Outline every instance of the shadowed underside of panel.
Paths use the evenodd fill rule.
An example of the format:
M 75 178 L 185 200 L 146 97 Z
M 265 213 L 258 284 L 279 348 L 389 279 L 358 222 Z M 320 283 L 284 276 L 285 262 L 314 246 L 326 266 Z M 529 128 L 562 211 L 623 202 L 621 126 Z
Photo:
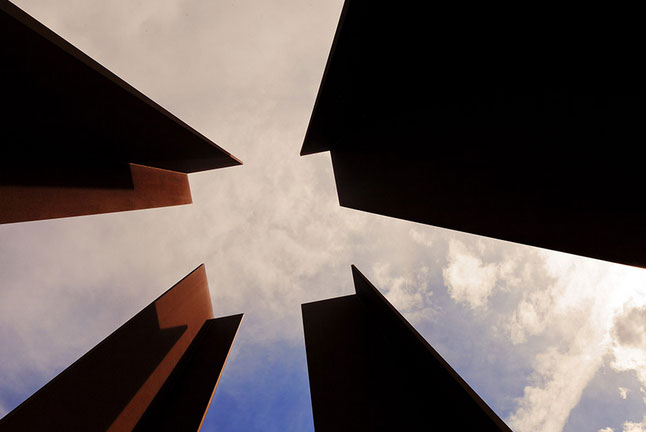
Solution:
M 307 154 L 330 150 L 340 204 L 347 207 L 476 234 L 645 268 L 646 203 L 640 198 L 646 186 L 641 157 L 635 151 L 646 141 L 645 66 L 640 60 L 642 28 L 634 13 L 615 7 L 569 11 L 560 4 L 557 9 L 519 4 L 503 11 L 491 6 L 465 8 L 455 5 L 423 2 L 396 6 L 362 0 L 346 1 L 301 152 Z
M 7 0 L 0 0 L 0 56 L 3 62 L 0 74 L 2 101 L 0 112 L 0 223 L 14 222 L 174 205 L 190 203 L 190 190 L 184 174 L 242 164 L 239 160 L 199 133 L 67 42 Z

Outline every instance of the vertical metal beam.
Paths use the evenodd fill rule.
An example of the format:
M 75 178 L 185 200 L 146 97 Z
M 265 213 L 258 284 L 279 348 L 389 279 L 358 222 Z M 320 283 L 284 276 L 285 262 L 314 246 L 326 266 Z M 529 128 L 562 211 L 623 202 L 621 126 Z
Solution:
M 201 265 L 56 377 L 0 421 L 0 431 L 45 430 L 128 431 L 133 429 L 172 374 L 187 376 L 187 383 L 195 383 L 198 378 L 207 377 L 210 385 L 209 401 L 214 387 L 213 373 L 219 376 L 242 316 L 214 320 L 204 264 Z M 195 370 L 180 373 L 176 371 L 181 359 L 184 364 L 199 365 Z M 205 356 L 215 361 L 213 371 L 201 360 Z M 191 350 L 195 355 L 185 356 L 189 346 L 195 346 Z M 199 343 L 192 344 L 199 332 Z M 205 410 L 209 403 L 198 405 Z M 200 377 L 191 374 L 200 370 Z M 197 421 L 203 420 L 201 414 Z
M 511 431 L 504 423 L 468 385 L 387 301 L 369 281 L 353 266 L 356 294 L 302 305 L 303 319 L 314 421 L 317 432 L 362 430 L 371 431 L 413 430 L 446 430 L 446 424 L 456 430 Z
M 243 315 L 239 314 L 232 316 L 208 320 L 204 324 L 184 355 L 135 428 L 136 431 L 196 431 L 200 429 L 239 328 Z

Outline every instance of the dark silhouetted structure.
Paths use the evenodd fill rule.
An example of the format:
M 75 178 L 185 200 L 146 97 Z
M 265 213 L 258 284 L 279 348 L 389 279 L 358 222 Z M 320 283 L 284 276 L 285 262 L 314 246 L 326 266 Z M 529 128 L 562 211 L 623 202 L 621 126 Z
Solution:
M 16 408 L 0 421 L 0 431 L 48 430 L 57 431 L 129 431 L 135 428 L 139 430 L 197 431 L 200 427 L 242 319 L 242 314 L 214 319 L 204 265 L 201 265 Z
M 187 173 L 238 165 L 242 163 L 6 0 L 0 0 L 0 42 L 2 101 L 0 140 L 0 223 L 6 223 L 111 212 L 192 203 Z
M 511 431 L 504 423 L 353 265 L 352 269 L 356 294 L 302 305 L 303 321 L 315 428 L 317 432 L 334 431 L 402 431 L 435 430 L 484 431 Z
M 568 10 L 568 6 L 537 8 L 523 3 L 512 8 L 420 2 L 393 7 L 392 3 L 363 0 L 346 0 L 301 154 L 330 151 L 340 204 L 343 206 L 462 231 L 637 266 L 646 266 L 646 202 L 642 198 L 646 185 L 640 148 L 646 140 L 645 68 L 640 56 L 643 27 L 636 13 L 613 7 Z

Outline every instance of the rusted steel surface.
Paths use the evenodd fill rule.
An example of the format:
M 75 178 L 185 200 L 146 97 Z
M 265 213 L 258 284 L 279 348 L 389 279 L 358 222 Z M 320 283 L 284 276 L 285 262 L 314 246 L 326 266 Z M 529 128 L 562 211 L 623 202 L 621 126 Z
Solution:
M 445 430 L 447 425 L 456 430 L 511 431 L 504 423 L 468 385 L 387 301 L 369 281 L 353 266 L 353 272 L 356 294 L 302 305 L 304 331 L 315 429 L 319 432 L 342 431 Z
M 203 421 L 232 346 L 243 316 L 243 314 L 213 319 L 205 322 L 178 364 L 137 425 L 134 431 L 198 431 L 201 427 Z
M 192 200 L 188 177 L 187 174 L 133 164 L 129 165 L 126 179 L 131 183 L 131 187 L 90 187 L 7 185 L 0 184 L 0 223 L 9 223 L 106 213 L 168 206 L 190 204 Z
M 188 348 L 205 321 L 214 318 L 204 265 L 201 265 L 56 377 L 0 421 L 0 431 L 44 430 L 69 431 L 131 431 L 136 424 Z

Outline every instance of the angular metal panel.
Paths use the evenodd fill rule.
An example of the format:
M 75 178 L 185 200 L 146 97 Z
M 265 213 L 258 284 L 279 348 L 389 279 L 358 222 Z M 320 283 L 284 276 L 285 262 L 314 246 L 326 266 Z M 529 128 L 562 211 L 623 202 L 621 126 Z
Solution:
M 241 164 L 238 160 L 99 64 L 6 0 L 0 0 L 0 54 L 4 62 L 0 72 L 3 100 L 0 134 L 2 156 L 0 170 L 17 164 L 28 170 L 31 160 L 68 160 L 99 161 L 108 160 L 134 163 L 187 173 Z
M 419 2 L 396 6 L 364 0 L 347 0 L 308 128 L 301 154 L 331 150 L 339 199 L 342 206 L 476 234 L 646 268 L 645 200 L 640 199 L 646 186 L 639 149 L 646 140 L 645 65 L 640 60 L 642 29 L 637 10 L 631 13 L 618 6 L 568 11 L 566 6 L 538 8 L 522 3 L 510 9 L 487 5 L 466 8 L 459 4 Z
M 318 432 L 364 430 L 369 431 L 418 430 L 446 430 L 448 424 L 452 430 L 511 431 L 504 423 L 468 385 L 387 301 L 365 277 L 353 266 L 356 294 L 302 305 L 307 358 L 315 428 Z
M 0 430 L 14 431 L 37 430 L 86 431 L 123 431 L 132 430 L 172 372 L 206 320 L 214 318 L 204 265 L 201 265 L 34 394 L 0 421 Z
M 188 204 L 192 203 L 188 176 L 182 173 L 138 165 L 130 164 L 125 166 L 125 173 L 119 164 L 112 168 L 104 166 L 96 172 L 102 179 L 119 177 L 125 185 L 118 187 L 85 186 L 79 187 L 65 185 L 64 180 L 71 177 L 70 169 L 66 171 L 60 186 L 56 185 L 56 180 L 62 178 L 56 173 L 51 173 L 49 177 L 52 183 L 48 186 L 36 185 L 4 185 L 0 183 L 0 223 L 10 223 L 78 216 Z M 93 167 L 87 167 L 87 171 L 91 171 Z M 127 183 L 132 184 L 128 188 Z
M 196 431 L 200 429 L 221 375 L 241 322 L 244 315 L 238 314 L 233 316 L 211 319 L 206 321 L 178 364 L 135 428 L 136 431 Z

